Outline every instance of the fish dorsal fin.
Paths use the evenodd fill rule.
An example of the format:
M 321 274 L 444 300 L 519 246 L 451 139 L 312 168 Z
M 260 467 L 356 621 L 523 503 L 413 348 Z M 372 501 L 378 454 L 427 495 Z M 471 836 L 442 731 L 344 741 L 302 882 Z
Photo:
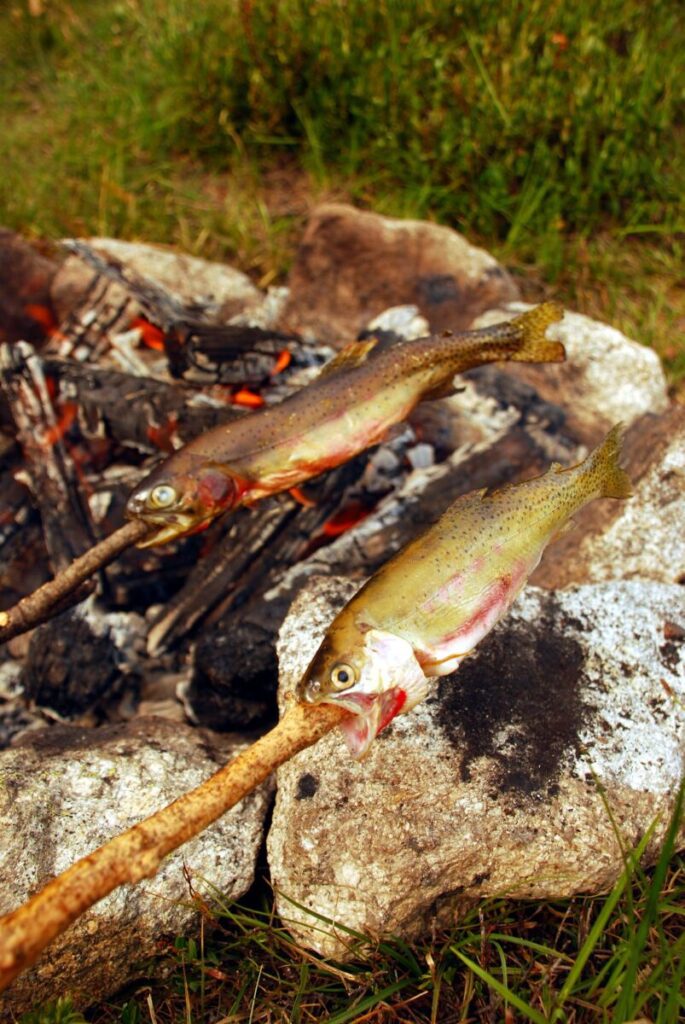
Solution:
M 372 337 L 363 341 L 356 341 L 347 345 L 342 349 L 322 368 L 317 379 L 321 379 L 337 373 L 355 368 L 363 363 L 378 342 L 378 338 Z

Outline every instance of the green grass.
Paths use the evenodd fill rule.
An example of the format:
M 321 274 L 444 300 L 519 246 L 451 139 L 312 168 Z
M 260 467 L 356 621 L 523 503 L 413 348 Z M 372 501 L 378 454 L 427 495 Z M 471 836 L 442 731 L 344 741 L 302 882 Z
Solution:
M 264 1021 L 303 1024 L 324 1020 L 331 1024 L 392 1021 L 443 1024 L 470 1021 L 530 1021 L 534 1024 L 620 1024 L 644 1017 L 657 1024 L 675 1024 L 685 1015 L 685 928 L 685 862 L 674 854 L 677 826 L 683 820 L 680 800 L 655 868 L 643 871 L 639 861 L 650 840 L 649 831 L 636 850 L 624 852 L 625 869 L 611 892 L 603 897 L 544 903 L 489 899 L 465 914 L 454 927 L 420 946 L 390 937 L 373 944 L 347 929 L 354 958 L 345 964 L 327 961 L 295 945 L 284 922 L 275 917 L 266 887 L 246 906 L 225 903 L 217 892 L 195 898 L 203 919 L 198 936 L 175 940 L 164 961 L 172 970 L 169 982 L 144 984 L 121 999 L 94 1008 L 87 1016 L 88 1024 L 193 1024 Z M 22 1024 L 80 1024 L 84 1019 L 64 999 L 59 1006 L 47 1007 L 23 1018 Z M 331 921 L 312 917 L 313 928 L 329 929 Z
M 117 0 L 48 0 L 42 18 L 31 18 L 23 1 L 11 0 L 0 9 L 0 87 L 4 124 L 0 139 L 0 221 L 26 233 L 46 237 L 95 232 L 176 244 L 188 252 L 236 262 L 263 284 L 284 277 L 306 214 L 317 199 L 338 196 L 392 215 L 427 217 L 452 225 L 573 305 L 609 320 L 661 351 L 674 384 L 685 376 L 681 242 L 684 223 L 682 145 L 685 90 L 680 3 L 675 0 L 609 0 L 600 6 L 531 0 L 509 3 L 336 0 Z
M 487 236 L 508 237 L 512 244 L 526 234 L 596 227 L 608 213 L 635 230 L 682 226 L 681 189 L 675 179 L 684 90 L 680 4 L 665 0 L 646 6 L 634 0 L 606 0 L 600 11 L 588 2 L 571 5 L 538 0 L 505 4 L 430 0 L 419 5 L 391 0 L 370 4 L 363 0 L 282 0 L 278 3 L 216 0 L 121 0 L 117 3 L 52 1 L 43 20 L 4 14 L 4 33 L 14 54 L 5 75 L 14 115 L 43 106 L 56 118 L 52 132 L 43 136 L 39 149 L 74 197 L 58 219 L 100 217 L 110 230 L 135 230 L 151 204 L 159 203 L 187 161 L 221 173 L 236 156 L 261 160 L 277 151 L 293 154 L 320 180 L 333 175 L 354 182 L 355 194 L 386 195 L 393 210 L 431 215 Z M 4 199 L 11 213 L 40 224 L 44 213 L 21 185 L 20 173 L 36 163 L 36 152 L 21 152 L 14 143 Z

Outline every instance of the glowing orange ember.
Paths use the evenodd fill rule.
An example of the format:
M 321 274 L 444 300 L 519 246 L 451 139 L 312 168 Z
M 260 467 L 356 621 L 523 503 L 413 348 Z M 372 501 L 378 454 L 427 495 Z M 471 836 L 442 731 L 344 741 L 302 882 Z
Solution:
M 337 537 L 359 523 L 368 516 L 370 510 L 359 502 L 351 502 L 347 506 L 335 513 L 323 526 L 322 530 L 323 534 L 329 537 Z
M 77 414 L 78 408 L 77 404 L 72 402 L 65 402 L 58 420 L 55 425 L 46 430 L 44 437 L 44 442 L 48 445 L 52 446 L 62 438 L 73 422 Z
M 231 403 L 237 405 L 249 408 L 259 408 L 265 404 L 264 399 L 258 394 L 246 388 L 241 388 L 232 394 L 230 399 Z
M 64 339 L 65 335 L 60 332 L 58 328 L 58 323 L 51 307 L 43 304 L 28 304 L 24 306 L 24 312 L 36 322 L 42 329 L 46 337 L 51 338 Z
M 283 349 L 279 354 L 276 363 L 270 372 L 272 377 L 280 373 L 290 365 L 292 359 L 292 355 L 288 349 Z
M 299 487 L 294 487 L 289 489 L 289 492 L 294 499 L 302 506 L 308 508 L 312 508 L 316 506 L 316 502 L 305 495 Z
M 57 327 L 57 322 L 54 316 L 52 309 L 46 305 L 40 304 L 27 304 L 24 308 L 24 312 L 38 323 L 42 327 L 46 334 L 52 333 Z
M 137 328 L 140 332 L 143 344 L 156 351 L 165 352 L 164 336 L 164 332 L 159 328 L 143 317 L 136 317 L 131 323 L 131 328 Z

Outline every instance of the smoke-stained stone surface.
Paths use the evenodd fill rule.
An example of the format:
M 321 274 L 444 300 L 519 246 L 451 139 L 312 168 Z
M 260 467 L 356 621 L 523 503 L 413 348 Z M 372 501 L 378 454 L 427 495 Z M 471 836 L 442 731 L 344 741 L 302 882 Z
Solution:
M 154 718 L 140 718 L 127 725 L 91 729 L 59 727 L 31 734 L 17 747 L 0 753 L 0 915 L 14 909 L 74 862 L 211 776 L 246 744 L 229 737 Z M 195 914 L 185 870 L 201 892 L 206 882 L 234 900 L 246 892 L 252 883 L 270 789 L 267 783 L 205 831 L 165 859 L 158 873 L 136 885 L 123 885 L 89 910 L 43 953 L 36 966 L 23 973 L 0 998 L 0 1011 L 17 1014 L 69 992 L 81 1008 L 107 995 L 131 979 L 143 975 L 145 961 L 162 950 L 165 941 L 194 926 Z
M 633 847 L 660 815 L 647 858 L 654 859 L 667 824 L 685 758 L 685 606 L 681 587 L 644 580 L 585 585 L 552 593 L 529 586 L 509 614 L 453 676 L 437 681 L 429 698 L 382 733 L 363 762 L 352 761 L 339 735 L 328 736 L 279 770 L 277 802 L 268 842 L 269 860 L 280 909 L 298 939 L 328 955 L 345 955 L 345 936 L 298 909 L 287 897 L 345 926 L 375 936 L 386 931 L 412 937 L 453 919 L 461 904 L 491 894 L 541 898 L 607 890 L 623 868 L 620 849 L 596 782 L 601 783 L 625 842 Z M 298 597 L 280 633 L 281 694 L 295 687 L 336 610 L 358 587 L 348 581 L 316 578 Z

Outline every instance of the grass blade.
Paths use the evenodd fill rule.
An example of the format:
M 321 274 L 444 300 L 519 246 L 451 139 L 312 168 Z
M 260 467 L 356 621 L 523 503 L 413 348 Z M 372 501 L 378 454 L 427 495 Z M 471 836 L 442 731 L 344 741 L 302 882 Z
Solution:
M 504 984 L 456 948 L 452 947 L 452 952 L 477 976 L 535 1024 L 548 1024 L 547 1017 L 533 1008 Z

